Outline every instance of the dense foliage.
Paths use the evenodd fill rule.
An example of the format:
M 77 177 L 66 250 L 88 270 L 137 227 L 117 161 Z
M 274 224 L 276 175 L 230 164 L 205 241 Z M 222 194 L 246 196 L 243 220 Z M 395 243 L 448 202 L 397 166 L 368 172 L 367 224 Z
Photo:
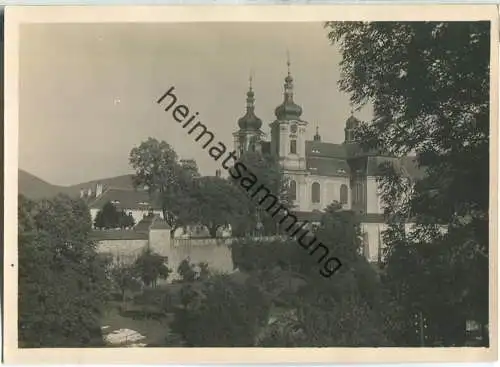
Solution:
M 166 280 L 172 271 L 168 266 L 168 259 L 154 252 L 148 247 L 141 254 L 136 260 L 133 266 L 134 272 L 142 281 L 146 286 L 156 286 L 159 279 Z
M 193 192 L 192 197 L 196 204 L 197 211 L 195 220 L 205 226 L 208 230 L 211 237 L 216 238 L 220 229 L 228 229 L 236 217 L 241 217 L 245 212 L 238 199 L 240 195 L 237 190 L 228 180 L 218 177 L 211 177 L 209 176 L 198 179 L 196 184 L 196 188 Z
M 173 332 L 181 336 L 186 346 L 197 347 L 246 347 L 254 345 L 258 332 L 267 320 L 269 305 L 258 288 L 250 284 L 234 282 L 228 275 L 216 275 L 203 282 L 185 285 L 182 290 L 182 305 L 175 310 L 175 319 L 171 326 Z
M 237 237 L 239 237 L 250 234 L 273 235 L 279 233 L 277 222 L 266 209 L 270 204 L 267 202 L 259 203 L 266 191 L 253 198 L 251 196 L 257 189 L 261 185 L 267 189 L 274 196 L 280 200 L 277 202 L 285 207 L 292 208 L 289 192 L 288 181 L 275 157 L 271 155 L 248 151 L 243 153 L 239 160 L 248 169 L 243 173 L 243 177 L 238 179 L 229 179 L 239 188 L 240 194 L 234 194 L 239 206 L 238 216 L 233 219 L 233 231 Z M 247 178 L 253 181 L 255 176 L 256 183 L 248 193 L 241 186 L 242 178 Z
M 233 246 L 233 258 L 236 266 L 240 269 L 255 274 L 268 293 L 273 294 L 273 303 L 284 304 L 293 315 L 280 324 L 270 326 L 261 338 L 260 345 L 277 347 L 294 346 L 320 347 L 325 346 L 387 346 L 392 344 L 387 337 L 385 304 L 386 297 L 375 270 L 360 253 L 361 243 L 359 236 L 359 220 L 354 213 L 340 210 L 339 204 L 332 204 L 324 213 L 321 225 L 316 234 L 318 239 L 346 264 L 331 278 L 322 277 L 318 272 L 319 265 L 315 257 L 303 249 L 296 240 L 270 243 L 256 242 L 249 240 L 240 241 Z
M 110 269 L 110 277 L 113 286 L 119 290 L 121 294 L 122 301 L 126 301 L 125 300 L 126 291 L 136 291 L 140 289 L 142 284 L 140 277 L 136 268 L 133 264 L 114 264 Z
M 95 228 L 102 229 L 130 228 L 135 225 L 135 221 L 132 215 L 127 215 L 124 210 L 119 211 L 112 202 L 107 202 L 102 209 L 98 211 L 95 218 L 94 223 Z
M 21 196 L 19 200 L 19 239 L 18 243 L 19 259 L 19 342 L 21 347 L 81 347 L 102 345 L 102 339 L 99 318 L 108 292 L 105 262 L 96 254 L 95 245 L 89 238 L 91 227 L 90 213 L 84 202 L 63 196 L 37 202 L 30 201 Z
M 179 160 L 176 153 L 168 143 L 151 138 L 132 149 L 130 155 L 130 164 L 136 172 L 134 178 L 135 185 L 147 187 L 154 202 L 161 206 L 164 218 L 171 227 L 171 236 L 178 227 L 196 224 L 200 224 L 206 226 L 212 238 L 218 236 L 219 229 L 226 228 L 235 222 L 237 218 L 243 218 L 246 214 L 245 207 L 240 205 L 241 194 L 226 180 L 219 177 L 200 177 L 196 164 L 190 160 L 185 161 Z
M 196 218 L 195 205 L 193 201 L 191 193 L 194 188 L 194 184 L 195 180 L 198 176 L 197 167 L 190 162 L 187 165 L 180 162 L 176 153 L 170 145 L 164 141 L 159 141 L 153 138 L 149 138 L 131 150 L 129 160 L 132 167 L 135 171 L 134 180 L 134 185 L 138 187 L 147 187 L 153 202 L 161 207 L 162 211 L 163 217 L 171 228 L 171 233 L 172 237 L 178 227 L 196 222 L 192 218 Z
M 465 345 L 465 320 L 475 320 L 482 325 L 484 346 L 489 343 L 485 327 L 488 322 L 488 257 L 489 163 L 489 102 L 490 22 L 402 22 L 396 23 L 328 22 L 329 37 L 341 50 L 341 90 L 350 93 L 353 105 L 358 108 L 370 102 L 374 108 L 374 119 L 363 124 L 356 135 L 363 148 L 397 155 L 415 152 L 420 165 L 426 167 L 426 176 L 418 182 L 408 182 L 396 167 L 383 167 L 394 172 L 381 179 L 386 214 L 392 220 L 384 237 L 388 245 L 384 281 L 390 289 L 395 302 L 394 338 L 402 344 L 417 344 L 408 324 L 415 314 L 422 313 L 428 321 L 427 342 L 442 345 Z M 401 219 L 414 218 L 418 225 L 414 231 L 406 234 Z M 441 233 L 434 223 L 446 224 L 447 234 Z
M 205 262 L 200 262 L 197 264 L 193 263 L 188 259 L 183 259 L 180 263 L 177 269 L 178 274 L 181 282 L 192 282 L 198 280 L 206 280 L 210 277 L 211 273 L 207 263 Z

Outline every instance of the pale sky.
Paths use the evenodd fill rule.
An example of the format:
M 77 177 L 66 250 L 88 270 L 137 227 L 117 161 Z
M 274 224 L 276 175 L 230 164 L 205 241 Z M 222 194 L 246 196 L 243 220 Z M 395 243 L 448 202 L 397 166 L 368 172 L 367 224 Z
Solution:
M 179 101 L 188 106 L 191 112 L 199 112 L 199 119 L 213 131 L 217 139 L 233 149 L 233 133 L 237 127 L 237 120 L 244 115 L 249 73 L 253 70 L 256 113 L 263 121 L 263 131 L 269 133 L 269 125 L 274 119 L 274 109 L 283 101 L 283 83 L 287 72 L 286 53 L 290 53 L 292 74 L 295 81 L 295 102 L 303 107 L 302 118 L 309 122 L 307 136 L 311 140 L 318 125 L 323 141 L 339 143 L 343 141 L 345 120 L 350 116 L 349 97 L 338 90 L 340 53 L 327 41 L 327 32 L 320 23 L 253 23 L 94 24 L 22 25 L 20 42 L 20 122 L 19 131 L 20 167 L 53 184 L 68 185 L 132 172 L 127 160 L 130 150 L 150 136 L 168 142 L 182 158 L 194 158 L 203 174 L 213 174 L 220 164 L 214 161 L 173 118 L 154 102 L 173 85 Z M 355 115 L 361 119 L 369 119 L 372 111 L 368 108 Z

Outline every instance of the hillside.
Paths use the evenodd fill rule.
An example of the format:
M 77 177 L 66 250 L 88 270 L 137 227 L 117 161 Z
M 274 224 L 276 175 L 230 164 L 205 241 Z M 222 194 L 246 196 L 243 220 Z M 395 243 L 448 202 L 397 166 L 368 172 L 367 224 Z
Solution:
M 45 198 L 52 197 L 60 193 L 67 193 L 68 188 L 61 186 L 53 185 L 23 170 L 18 170 L 18 187 L 19 193 L 31 199 L 35 200 Z
M 129 189 L 133 189 L 132 180 L 132 174 L 122 175 L 113 177 L 90 181 L 66 187 L 68 194 L 74 196 L 78 196 L 80 193 L 80 189 L 86 189 L 90 188 L 95 189 L 97 183 L 101 183 L 104 187 L 108 187 Z
M 80 189 L 85 189 L 92 188 L 94 191 L 97 183 L 101 183 L 104 187 L 125 188 L 133 189 L 132 182 L 132 175 L 124 175 L 86 182 L 75 185 L 67 186 L 63 186 L 53 185 L 23 170 L 19 169 L 18 171 L 19 177 L 18 186 L 19 184 L 19 194 L 22 194 L 31 199 L 35 200 L 43 198 L 47 198 L 55 196 L 60 193 L 76 197 L 80 196 Z

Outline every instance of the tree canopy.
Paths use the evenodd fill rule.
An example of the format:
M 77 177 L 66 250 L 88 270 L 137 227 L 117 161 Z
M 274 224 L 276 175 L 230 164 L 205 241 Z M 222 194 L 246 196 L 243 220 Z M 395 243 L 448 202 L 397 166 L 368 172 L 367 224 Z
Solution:
M 112 202 L 107 202 L 103 207 L 96 215 L 94 222 L 94 226 L 97 228 L 104 229 L 127 228 L 133 227 L 135 224 L 135 220 L 131 215 L 127 215 L 124 210 L 119 211 Z
M 129 160 L 132 167 L 135 171 L 134 180 L 134 185 L 138 187 L 146 187 L 148 190 L 154 202 L 161 206 L 163 217 L 170 226 L 172 237 L 175 230 L 180 226 L 193 223 L 193 218 L 196 218 L 195 205 L 191 193 L 195 184 L 195 178 L 199 176 L 196 165 L 191 161 L 183 162 L 179 162 L 177 154 L 167 142 L 163 141 L 159 141 L 153 138 L 149 138 L 131 150 Z
M 331 250 L 333 255 L 342 259 L 343 265 L 333 278 L 325 278 L 317 272 L 322 266 L 313 254 L 309 253 L 294 239 L 269 243 L 247 239 L 239 241 L 232 246 L 232 254 L 235 265 L 242 271 L 249 272 L 264 289 L 264 293 L 272 295 L 271 301 L 276 305 L 283 305 L 289 316 L 266 329 L 260 337 L 260 345 L 278 347 L 293 346 L 297 347 L 354 346 L 392 346 L 385 324 L 385 312 L 386 300 L 385 293 L 375 270 L 360 253 L 361 243 L 359 236 L 359 219 L 353 212 L 340 210 L 340 205 L 332 205 L 324 212 L 320 228 L 315 234 L 319 240 Z
M 59 196 L 53 199 L 34 202 L 20 196 L 19 201 L 19 239 L 18 243 L 19 259 L 19 342 L 22 347 L 82 347 L 103 345 L 100 327 L 100 317 L 103 305 L 107 298 L 108 286 L 106 274 L 106 265 L 96 252 L 95 245 L 89 238 L 91 227 L 91 217 L 87 207 L 83 201 L 71 199 L 65 196 Z
M 356 133 L 356 138 L 364 149 L 397 155 L 415 153 L 419 165 L 425 168 L 425 177 L 408 185 L 400 174 L 390 174 L 381 179 L 386 214 L 393 218 L 415 218 L 418 227 L 408 235 L 401 223 L 392 222 L 384 237 L 388 247 L 387 252 L 386 281 L 402 311 L 401 319 L 411 319 L 416 312 L 423 312 L 429 322 L 430 341 L 447 345 L 464 345 L 465 320 L 475 320 L 484 325 L 488 323 L 488 222 L 489 196 L 489 102 L 490 22 L 326 22 L 329 39 L 339 47 L 342 56 L 340 88 L 350 94 L 352 103 L 357 109 L 370 102 L 374 109 L 374 120 L 363 123 Z M 435 226 L 436 222 L 447 225 L 447 234 L 441 234 Z M 483 343 L 488 343 L 487 335 L 483 334 Z M 412 344 L 411 337 L 405 337 L 406 342 Z
M 260 328 L 267 320 L 267 314 L 269 310 L 269 306 L 262 294 L 256 287 L 249 284 L 241 284 L 234 281 L 228 275 L 216 275 L 196 285 L 190 284 L 183 286 L 183 306 L 176 308 L 174 321 L 171 326 L 174 332 L 182 337 L 188 347 L 243 347 L 254 346 L 256 336 Z
M 136 260 L 134 266 L 135 274 L 137 274 L 146 286 L 156 286 L 158 279 L 166 280 L 172 271 L 168 266 L 168 259 L 154 252 L 150 248 L 146 248 Z
M 255 176 L 257 180 L 257 186 L 263 185 L 268 190 L 279 199 L 279 203 L 285 207 L 292 208 L 292 203 L 290 199 L 288 183 L 288 179 L 283 173 L 281 166 L 274 156 L 257 152 L 245 151 L 239 160 L 247 169 L 247 173 L 242 177 L 248 177 Z M 262 234 L 270 235 L 278 233 L 278 227 L 275 219 L 266 211 L 266 207 L 259 203 L 260 197 L 252 198 L 240 187 L 239 180 L 234 180 L 230 179 L 236 185 L 242 193 L 235 194 L 240 204 L 241 215 L 235 218 L 234 228 L 238 236 L 249 234 L 255 231 L 258 223 L 262 224 Z
M 220 228 L 228 228 L 236 216 L 242 216 L 245 209 L 242 205 L 239 199 L 240 194 L 234 186 L 227 180 L 219 177 L 203 177 L 197 180 L 196 188 L 193 192 L 193 199 L 196 203 L 197 212 L 197 216 L 196 220 L 207 227 L 212 238 L 216 237 Z

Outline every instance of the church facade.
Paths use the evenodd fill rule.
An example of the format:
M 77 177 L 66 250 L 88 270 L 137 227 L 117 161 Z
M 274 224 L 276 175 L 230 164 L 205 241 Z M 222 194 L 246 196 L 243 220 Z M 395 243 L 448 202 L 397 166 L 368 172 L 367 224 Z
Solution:
M 275 110 L 275 120 L 270 123 L 270 142 L 264 139 L 265 135 L 261 130 L 262 120 L 256 116 L 254 93 L 251 83 L 247 96 L 247 109 L 245 115 L 238 120 L 238 130 L 233 134 L 235 150 L 240 154 L 248 150 L 271 154 L 278 158 L 284 172 L 288 179 L 295 212 L 297 216 L 312 223 L 319 221 L 322 211 L 334 201 L 342 204 L 343 209 L 356 211 L 361 217 L 365 256 L 372 262 L 380 261 L 383 247 L 381 234 L 385 228 L 382 204 L 377 180 L 380 164 L 389 161 L 406 176 L 411 180 L 419 179 L 423 174 L 414 157 L 398 158 L 363 152 L 354 140 L 354 132 L 361 122 L 352 115 L 346 119 L 344 131 L 344 141 L 340 143 L 323 142 L 317 127 L 313 138 L 308 140 L 308 129 L 310 122 L 302 118 L 303 108 L 294 101 L 294 82 L 288 62 L 288 74 L 285 79 L 283 101 Z

